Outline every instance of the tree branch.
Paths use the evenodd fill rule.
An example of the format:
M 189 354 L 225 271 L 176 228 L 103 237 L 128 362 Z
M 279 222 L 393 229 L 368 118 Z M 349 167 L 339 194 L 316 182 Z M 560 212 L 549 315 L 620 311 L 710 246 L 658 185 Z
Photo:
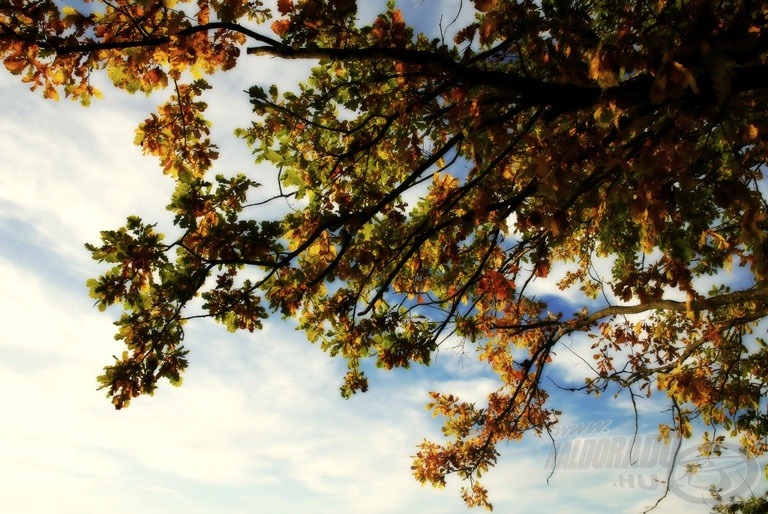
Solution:
M 768 287 L 763 286 L 756 288 L 685 302 L 681 301 L 660 299 L 634 305 L 614 306 L 608 306 L 593 313 L 580 320 L 580 326 L 590 325 L 608 316 L 637 314 L 653 310 L 663 310 L 679 312 L 711 310 L 724 306 L 754 301 L 768 302 Z
M 423 66 L 427 72 L 449 76 L 457 85 L 484 86 L 517 93 L 521 103 L 528 105 L 553 106 L 568 109 L 589 107 L 602 98 L 607 99 L 649 103 L 649 91 L 654 79 L 647 75 L 632 78 L 617 86 L 603 90 L 595 85 L 587 86 L 543 80 L 514 74 L 499 70 L 484 69 L 455 61 L 450 56 L 431 51 L 389 47 L 350 48 L 292 47 L 280 41 L 235 23 L 217 21 L 185 28 L 171 35 L 123 41 L 90 41 L 74 45 L 60 44 L 51 39 L 31 41 L 16 33 L 6 35 L 1 39 L 13 38 L 54 50 L 59 55 L 162 45 L 171 43 L 174 39 L 212 30 L 227 30 L 240 33 L 264 45 L 247 48 L 247 54 L 277 57 L 284 59 L 325 59 L 333 61 L 371 61 L 388 60 Z M 731 93 L 737 93 L 768 88 L 768 65 L 734 67 L 731 71 Z M 711 83 L 711 77 L 704 76 L 696 78 L 703 83 Z
M 36 41 L 39 46 L 52 49 L 59 55 L 64 55 L 78 53 L 87 53 L 100 50 L 122 49 L 151 46 L 158 46 L 169 43 L 175 38 L 181 38 L 201 32 L 205 32 L 218 29 L 231 31 L 240 33 L 254 40 L 270 45 L 275 48 L 291 48 L 281 42 L 240 25 L 229 22 L 211 22 L 205 24 L 188 27 L 170 35 L 135 40 L 98 42 L 94 41 L 73 45 L 58 45 L 48 40 Z

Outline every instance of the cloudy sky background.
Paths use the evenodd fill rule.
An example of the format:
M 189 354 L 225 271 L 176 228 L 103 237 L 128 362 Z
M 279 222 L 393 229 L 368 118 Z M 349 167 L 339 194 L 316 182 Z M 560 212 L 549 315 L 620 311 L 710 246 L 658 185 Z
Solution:
M 154 161 L 132 145 L 135 128 L 163 98 L 131 96 L 104 85 L 105 99 L 84 110 L 78 103 L 46 101 L 3 71 L 0 75 L 0 426 L 0 505 L 8 513 L 297 513 L 466 513 L 454 480 L 445 491 L 420 486 L 410 475 L 410 457 L 423 437 L 440 440 L 439 423 L 424 409 L 428 391 L 450 392 L 479 401 L 495 386 L 494 378 L 475 362 L 471 349 L 464 359 L 447 349 L 439 354 L 433 368 L 391 373 L 373 373 L 371 392 L 344 401 L 337 392 L 346 364 L 328 357 L 277 316 L 267 321 L 262 332 L 234 335 L 208 321 L 190 324 L 187 337 L 191 366 L 180 389 L 164 383 L 155 396 L 136 399 L 127 410 L 115 412 L 94 379 L 121 347 L 113 340 L 115 312 L 99 313 L 86 293 L 85 280 L 103 271 L 82 248 L 85 241 L 97 242 L 99 230 L 117 228 L 130 213 L 169 227 L 170 218 L 164 209 L 173 185 Z M 497 512 L 640 512 L 659 497 L 661 485 L 641 488 L 617 477 L 649 470 L 558 471 L 547 486 L 549 441 L 532 438 L 505 447 L 499 465 L 484 479 Z M 253 166 L 247 149 L 230 135 L 235 127 L 248 125 L 250 110 L 244 90 L 252 83 L 290 87 L 303 77 L 302 65 L 244 57 L 236 71 L 216 77 L 207 98 L 222 156 L 215 172 L 271 173 Z M 564 412 L 563 423 L 613 419 L 606 436 L 631 436 L 633 422 L 627 400 L 557 394 L 552 402 Z M 411 20 L 435 27 L 442 11 L 451 19 L 456 1 L 401 3 Z M 642 403 L 641 433 L 651 433 L 666 417 L 660 397 Z M 655 512 L 708 512 L 708 508 L 670 495 Z M 563 381 L 583 377 L 575 357 L 561 351 Z

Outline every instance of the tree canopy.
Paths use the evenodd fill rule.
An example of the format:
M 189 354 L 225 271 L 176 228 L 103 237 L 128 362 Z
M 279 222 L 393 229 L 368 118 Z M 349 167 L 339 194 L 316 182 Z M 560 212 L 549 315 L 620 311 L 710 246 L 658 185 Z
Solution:
M 665 395 L 673 414 L 660 437 L 691 437 L 693 419 L 737 436 L 750 456 L 766 452 L 768 351 L 760 323 L 768 314 L 768 206 L 763 171 L 768 147 L 768 7 L 762 1 L 472 0 L 472 21 L 449 34 L 441 26 L 434 37 L 416 33 L 393 2 L 369 24 L 357 23 L 355 0 L 278 0 L 274 10 L 257 0 L 103 0 L 74 5 L 52 0 L 5 0 L 0 6 L 0 54 L 5 68 L 48 98 L 70 97 L 86 105 L 100 94 L 91 78 L 105 73 L 116 87 L 132 93 L 168 89 L 168 98 L 137 130 L 135 143 L 155 157 L 177 185 L 168 205 L 178 232 L 168 239 L 136 216 L 87 247 L 107 271 L 87 284 L 99 308 L 121 307 L 117 336 L 127 348 L 98 378 L 117 409 L 165 380 L 177 383 L 188 363 L 183 343 L 185 323 L 211 317 L 231 330 L 258 330 L 270 314 L 294 318 L 309 340 L 349 363 L 340 391 L 346 397 L 368 388 L 364 369 L 369 362 L 386 369 L 428 363 L 442 344 L 458 339 L 497 375 L 501 385 L 482 406 L 465 402 L 448 392 L 433 392 L 429 409 L 444 418 L 445 441 L 423 441 L 413 462 L 416 479 L 439 486 L 453 473 L 468 481 L 461 493 L 469 506 L 490 506 L 479 477 L 497 462 L 499 443 L 549 433 L 561 414 L 550 407 L 543 377 L 569 337 L 591 337 L 590 375 L 572 388 L 591 394 Z M 268 82 L 244 85 L 253 107 L 253 123 L 236 132 L 259 161 L 274 165 L 274 177 L 211 173 L 217 153 L 205 115 L 206 75 L 268 58 L 312 60 L 314 67 L 296 91 L 282 91 Z M 553 299 L 534 294 L 535 283 L 550 280 L 563 292 Z M 259 196 L 264 180 L 274 180 L 277 195 Z

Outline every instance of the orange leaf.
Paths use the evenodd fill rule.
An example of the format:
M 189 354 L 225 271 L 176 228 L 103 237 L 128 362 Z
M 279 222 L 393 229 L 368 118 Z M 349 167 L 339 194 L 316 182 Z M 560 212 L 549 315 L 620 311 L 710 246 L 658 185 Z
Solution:
M 404 19 L 402 13 L 399 9 L 395 9 L 392 14 L 392 17 L 393 25 L 403 25 L 405 24 Z
M 294 11 L 294 6 L 292 0 L 278 0 L 277 4 L 278 12 L 282 15 L 286 15 Z
M 491 10 L 496 4 L 496 0 L 473 0 L 476 9 L 481 12 L 487 12 Z
M 14 75 L 21 73 L 26 66 L 28 61 L 22 57 L 10 57 L 4 61 L 5 67 Z
M 281 19 L 283 20 L 278 20 L 274 21 L 271 25 L 272 30 L 276 35 L 281 36 L 289 30 L 290 26 L 290 20 L 286 19 Z

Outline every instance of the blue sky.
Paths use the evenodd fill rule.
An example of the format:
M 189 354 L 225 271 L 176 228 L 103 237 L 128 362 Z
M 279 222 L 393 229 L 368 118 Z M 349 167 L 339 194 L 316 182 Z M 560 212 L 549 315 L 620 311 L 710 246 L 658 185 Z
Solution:
M 267 321 L 261 333 L 232 335 L 210 322 L 191 324 L 187 337 L 191 365 L 181 389 L 164 384 L 155 396 L 135 400 L 127 410 L 114 411 L 94 380 L 120 347 L 113 339 L 115 312 L 99 313 L 86 293 L 85 280 L 103 271 L 88 256 L 82 243 L 97 240 L 99 230 L 115 228 L 131 213 L 158 222 L 161 229 L 171 226 L 164 208 L 173 186 L 154 160 L 132 145 L 134 129 L 162 99 L 127 95 L 104 84 L 105 99 L 84 110 L 78 103 L 45 101 L 5 73 L 0 74 L 0 308 L 0 505 L 8 513 L 299 513 L 467 513 L 454 481 L 444 491 L 418 485 L 410 475 L 410 458 L 422 438 L 440 439 L 439 425 L 424 408 L 428 391 L 437 390 L 480 401 L 496 382 L 475 360 L 471 348 L 463 360 L 447 348 L 438 355 L 433 367 L 393 373 L 373 372 L 371 392 L 344 401 L 337 392 L 346 364 L 328 357 L 277 316 Z M 662 489 L 628 486 L 629 480 L 617 481 L 617 470 L 558 471 L 547 486 L 548 442 L 533 438 L 504 447 L 501 462 L 485 479 L 497 512 L 638 512 L 655 501 Z M 248 150 L 230 135 L 235 127 L 247 125 L 250 110 L 245 89 L 254 82 L 264 86 L 277 81 L 284 90 L 301 79 L 305 65 L 244 57 L 237 70 L 215 78 L 208 100 L 222 156 L 215 172 L 275 173 L 252 164 Z M 552 402 L 564 411 L 563 423 L 613 419 L 606 436 L 630 436 L 632 419 L 627 400 L 556 394 Z M 419 23 L 436 22 L 440 12 L 453 13 L 457 2 L 423 0 L 400 4 Z M 657 398 L 643 403 L 642 433 L 651 433 L 664 418 Z M 671 495 L 655 512 L 708 512 L 707 507 Z M 558 372 L 564 381 L 583 377 L 577 358 L 561 350 Z

